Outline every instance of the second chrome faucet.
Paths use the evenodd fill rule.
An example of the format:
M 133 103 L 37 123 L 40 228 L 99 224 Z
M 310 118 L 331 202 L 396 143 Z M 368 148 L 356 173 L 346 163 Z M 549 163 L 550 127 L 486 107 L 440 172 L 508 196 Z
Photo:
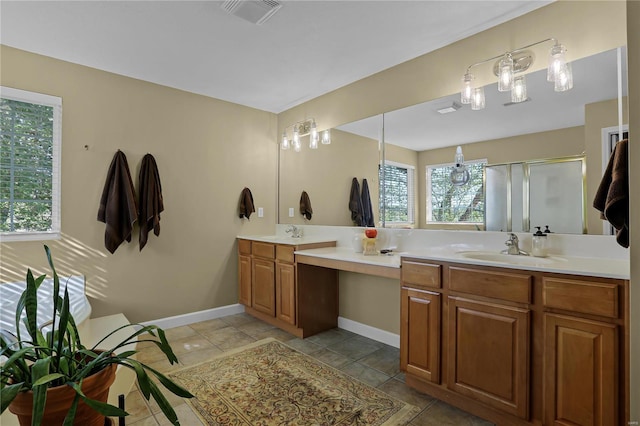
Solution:
M 511 255 L 530 255 L 526 251 L 520 250 L 518 237 L 514 233 L 510 233 L 507 241 L 504 242 L 507 247 L 507 249 L 502 250 L 501 253 Z

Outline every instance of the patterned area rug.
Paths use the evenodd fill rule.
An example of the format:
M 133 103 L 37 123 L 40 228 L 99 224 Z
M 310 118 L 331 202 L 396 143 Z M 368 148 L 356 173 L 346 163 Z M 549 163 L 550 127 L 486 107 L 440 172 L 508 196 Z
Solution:
M 405 425 L 419 413 L 419 409 L 396 399 L 304 354 L 297 351 L 274 339 L 269 338 L 224 354 L 209 361 L 173 372 L 168 375 L 187 388 L 196 397 L 187 400 L 206 425 L 237 425 L 260 426 L 275 425 L 298 426 L 321 425 L 363 425 L 380 426 Z

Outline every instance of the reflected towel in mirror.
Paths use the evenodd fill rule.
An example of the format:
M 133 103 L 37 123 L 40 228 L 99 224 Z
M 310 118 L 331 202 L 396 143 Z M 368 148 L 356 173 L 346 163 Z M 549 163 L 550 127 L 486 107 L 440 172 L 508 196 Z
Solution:
M 358 180 L 354 177 L 352 180 L 349 202 L 349 209 L 351 212 L 351 218 L 355 226 L 363 226 L 363 210 L 362 201 L 360 193 L 360 186 Z

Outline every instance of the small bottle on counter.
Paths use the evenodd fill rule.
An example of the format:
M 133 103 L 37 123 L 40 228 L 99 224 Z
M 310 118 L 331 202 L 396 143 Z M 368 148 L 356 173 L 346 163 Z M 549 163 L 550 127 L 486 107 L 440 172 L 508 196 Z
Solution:
M 541 257 L 548 257 L 547 248 L 547 233 L 542 232 L 538 225 L 537 230 L 533 235 L 532 240 L 532 250 L 531 252 L 532 256 Z

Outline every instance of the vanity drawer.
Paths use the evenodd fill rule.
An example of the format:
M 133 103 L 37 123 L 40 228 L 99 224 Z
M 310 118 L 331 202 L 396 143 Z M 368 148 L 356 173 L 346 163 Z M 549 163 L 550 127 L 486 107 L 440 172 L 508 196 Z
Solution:
M 401 279 L 404 285 L 409 284 L 420 287 L 437 288 L 441 288 L 441 272 L 442 266 L 437 264 L 424 263 L 404 260 L 402 261 L 401 274 Z
M 292 246 L 277 245 L 276 248 L 276 259 L 280 261 L 291 263 L 295 262 L 294 261 L 294 247 Z
M 453 266 L 448 268 L 448 281 L 450 290 L 486 297 L 514 302 L 527 303 L 531 303 L 531 291 L 533 276 L 525 274 L 519 274 L 500 271 L 491 271 L 462 267 L 455 267 Z
M 239 253 L 244 254 L 250 255 L 251 253 L 251 241 L 249 240 L 244 240 L 240 239 L 242 240 L 238 240 L 238 247 Z
M 614 283 L 584 281 L 549 277 L 543 277 L 543 302 L 545 307 L 562 309 L 580 313 L 598 315 L 616 319 L 619 315 L 618 309 L 619 303 L 619 291 L 618 286 Z
M 270 259 L 275 259 L 275 245 L 273 244 L 253 241 L 252 246 L 252 255 Z

